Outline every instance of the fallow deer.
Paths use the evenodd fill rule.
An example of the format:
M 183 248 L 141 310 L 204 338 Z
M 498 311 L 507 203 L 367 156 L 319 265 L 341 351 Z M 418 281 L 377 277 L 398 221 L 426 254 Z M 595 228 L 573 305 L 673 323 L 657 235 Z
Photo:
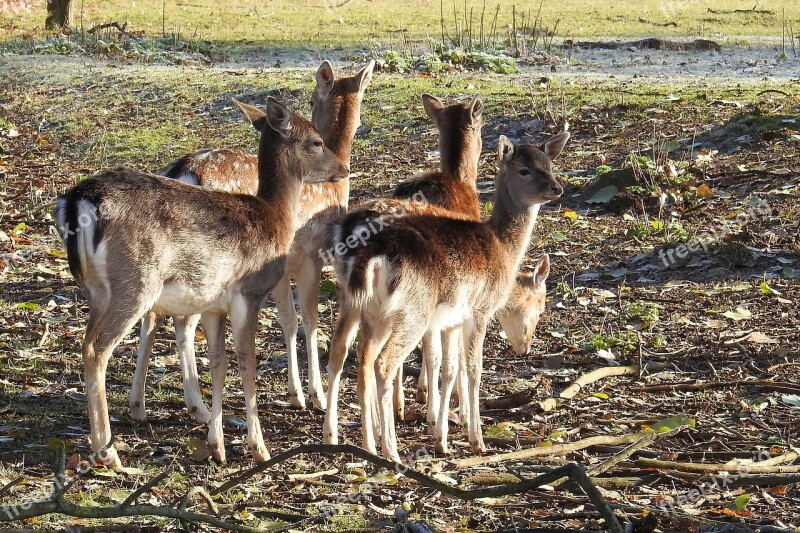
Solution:
M 495 315 L 513 350 L 519 355 L 528 355 L 535 331 L 546 305 L 546 281 L 550 272 L 550 255 L 546 254 L 534 263 L 533 272 L 519 272 L 514 287 L 506 303 Z M 426 403 L 428 396 L 428 372 L 422 371 L 418 377 L 416 398 L 419 403 Z M 468 402 L 459 402 L 459 420 L 465 427 L 469 419 Z M 460 399 L 466 395 L 465 374 L 458 369 L 457 391 Z M 395 399 L 395 413 L 398 417 L 403 399 L 402 395 Z M 398 385 L 402 392 L 402 384 Z
M 297 213 L 297 240 L 288 258 L 288 274 L 295 278 L 304 321 L 309 369 L 309 388 L 315 405 L 324 409 L 324 393 L 321 381 L 317 348 L 317 303 L 321 266 L 316 256 L 309 258 L 312 243 L 319 241 L 318 234 L 330 219 L 346 209 L 349 196 L 349 184 L 347 178 L 337 183 L 304 184 Z M 319 132 L 328 148 L 349 167 L 354 135 L 360 124 L 360 110 L 364 95 L 372 76 L 374 61 L 370 62 L 354 76 L 336 78 L 329 62 L 324 60 L 316 72 L 316 86 L 311 97 L 313 125 Z M 161 175 L 210 189 L 256 195 L 259 180 L 257 157 L 238 150 L 224 149 L 206 149 L 183 156 L 159 171 Z M 184 394 L 188 411 L 201 423 L 209 422 L 210 414 L 203 401 L 198 382 L 193 340 L 199 316 L 180 317 L 176 316 L 174 320 L 178 350 L 183 377 Z M 305 404 L 299 373 L 296 344 L 298 325 L 289 276 L 278 283 L 273 292 L 287 348 L 290 404 L 302 408 Z M 156 314 L 149 312 L 142 317 L 137 363 L 129 401 L 132 419 L 145 421 L 145 378 L 157 324 Z
M 479 95 L 467 104 L 453 104 L 446 107 L 438 98 L 424 93 L 422 99 L 425 112 L 438 129 L 439 137 L 440 169 L 426 172 L 397 185 L 393 192 L 394 200 L 376 200 L 359 204 L 355 211 L 368 209 L 392 213 L 394 217 L 403 214 L 421 214 L 428 210 L 428 214 L 475 220 L 480 220 L 480 209 L 477 190 L 478 167 L 482 147 L 483 103 Z M 521 347 L 523 338 L 527 337 L 526 351 L 544 305 L 546 275 L 537 277 L 537 283 L 531 283 L 533 276 L 520 273 L 508 304 L 499 314 L 503 328 L 515 347 Z M 429 433 L 433 431 L 439 409 L 439 390 L 437 386 L 428 396 L 428 381 L 433 375 L 434 383 L 438 381 L 442 347 L 438 332 L 427 332 L 422 341 L 424 367 L 418 382 L 418 399 L 428 405 L 426 417 Z M 395 416 L 402 419 L 404 415 L 404 398 L 401 367 L 395 385 Z M 463 403 L 458 412 L 465 424 L 468 405 Z M 537 270 L 543 266 L 541 262 L 536 265 Z M 442 214 L 441 208 L 450 212 Z M 546 264 L 549 273 L 549 257 Z
M 359 344 L 362 389 L 359 393 L 366 450 L 375 451 L 371 417 L 372 389 L 376 384 L 381 432 L 381 452 L 386 457 L 399 462 L 394 425 L 393 397 L 394 380 L 402 363 L 427 331 L 441 331 L 445 355 L 442 365 L 442 396 L 434 434 L 436 451 L 447 453 L 448 406 L 455 376 L 458 336 L 462 336 L 465 348 L 461 356 L 468 382 L 468 394 L 461 400 L 469 403 L 468 436 L 474 452 L 485 452 L 478 408 L 478 392 L 482 368 L 483 343 L 488 322 L 508 298 L 541 205 L 559 197 L 564 191 L 552 174 L 552 161 L 561 151 L 569 136 L 566 132 L 547 140 L 540 148 L 532 145 L 514 145 L 502 136 L 499 143 L 499 163 L 493 212 L 486 222 L 423 215 L 398 218 L 389 227 L 371 235 L 362 245 L 347 249 L 334 263 L 341 283 L 340 316 L 332 340 L 329 367 L 328 407 L 323 430 L 325 443 L 338 443 L 338 397 L 342 367 L 348 348 L 360 324 L 362 338 Z M 346 217 L 334 228 L 334 241 L 338 242 L 363 233 L 364 219 L 361 213 Z
M 224 463 L 225 454 L 222 430 L 222 397 L 227 366 L 223 334 L 224 318 L 230 313 L 247 414 L 248 444 L 256 462 L 268 459 L 257 414 L 255 341 L 258 309 L 285 273 L 286 258 L 293 239 L 302 183 L 342 180 L 350 171 L 328 148 L 310 123 L 269 97 L 266 113 L 255 107 L 237 102 L 260 132 L 257 197 L 213 191 L 146 173 L 121 168 L 106 171 L 75 186 L 57 199 L 55 218 L 66 247 L 70 270 L 89 299 L 89 316 L 82 349 L 84 365 L 92 449 L 110 468 L 122 467 L 117 453 L 110 443 L 111 435 L 105 384 L 107 363 L 115 347 L 140 317 L 149 310 L 161 315 L 202 315 L 209 347 L 213 389 L 208 441 L 215 459 Z

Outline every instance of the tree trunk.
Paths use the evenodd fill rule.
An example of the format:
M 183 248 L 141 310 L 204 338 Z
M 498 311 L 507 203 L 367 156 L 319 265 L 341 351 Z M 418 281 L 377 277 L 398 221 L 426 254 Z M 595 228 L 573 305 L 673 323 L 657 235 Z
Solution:
M 47 0 L 47 16 L 45 26 L 48 29 L 54 29 L 70 27 L 73 23 L 73 12 L 71 2 L 71 0 Z

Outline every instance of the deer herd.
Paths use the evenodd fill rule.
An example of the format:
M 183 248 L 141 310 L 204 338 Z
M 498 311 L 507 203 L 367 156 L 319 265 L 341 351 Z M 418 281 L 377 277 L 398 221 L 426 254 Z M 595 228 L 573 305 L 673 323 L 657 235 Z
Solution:
M 361 104 L 372 77 L 374 61 L 351 77 L 336 77 L 327 60 L 317 69 L 310 122 L 270 97 L 265 110 L 234 100 L 261 136 L 257 156 L 230 149 L 207 149 L 188 154 L 155 173 L 113 167 L 79 183 L 56 200 L 56 225 L 66 248 L 70 271 L 88 299 L 89 313 L 82 350 L 92 449 L 97 459 L 113 469 L 123 466 L 113 446 L 106 394 L 106 371 L 112 352 L 136 323 L 141 322 L 137 361 L 130 394 L 131 418 L 144 422 L 147 365 L 161 317 L 172 316 L 188 412 L 207 427 L 212 458 L 224 463 L 223 396 L 227 366 L 225 327 L 229 315 L 246 410 L 248 448 L 258 463 L 270 458 L 258 421 L 256 338 L 259 310 L 272 295 L 287 348 L 289 402 L 296 408 L 306 407 L 297 354 L 298 323 L 291 283 L 294 279 L 302 320 L 308 364 L 308 395 L 313 406 L 324 411 L 323 442 L 338 444 L 338 404 L 344 360 L 359 331 L 357 393 L 361 411 L 363 448 L 399 462 L 394 418 L 404 416 L 403 362 L 421 342 L 423 367 L 418 380 L 417 399 L 427 404 L 426 422 L 437 452 L 446 453 L 451 395 L 457 394 L 459 417 L 474 452 L 485 452 L 478 406 L 484 343 L 488 322 L 497 317 L 515 353 L 526 354 L 545 303 L 549 256 L 535 260 L 533 272 L 519 271 L 541 205 L 562 196 L 563 189 L 552 173 L 552 163 L 570 137 L 565 131 L 536 146 L 499 139 L 493 208 L 487 220 L 481 220 L 477 184 L 484 110 L 481 98 L 446 106 L 434 96 L 422 95 L 424 110 L 439 131 L 440 166 L 400 183 L 388 197 L 349 206 L 349 181 L 352 141 L 360 124 Z M 318 294 L 324 263 L 331 263 L 339 282 L 339 315 L 329 347 L 327 394 L 322 384 L 318 348 Z M 202 322 L 212 381 L 211 410 L 203 403 L 194 351 L 195 329 Z

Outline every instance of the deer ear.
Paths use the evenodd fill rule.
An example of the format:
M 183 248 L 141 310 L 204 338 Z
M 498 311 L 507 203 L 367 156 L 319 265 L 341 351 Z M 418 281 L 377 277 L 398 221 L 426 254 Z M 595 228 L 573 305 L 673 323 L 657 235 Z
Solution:
M 444 109 L 444 105 L 441 100 L 429 94 L 426 93 L 421 96 L 424 108 L 428 117 L 436 124 L 438 125 L 442 110 Z
M 535 268 L 533 277 L 534 285 L 544 284 L 550 273 L 550 262 L 549 255 L 545 254 L 538 262 Z
M 534 274 L 527 272 L 519 272 L 517 275 L 517 283 L 525 288 L 529 289 L 533 289 L 534 285 Z
M 482 115 L 484 110 L 484 106 L 480 95 L 477 95 L 472 101 L 470 105 L 471 117 L 473 124 L 479 121 Z
M 569 132 L 565 131 L 549 139 L 542 144 L 540 148 L 551 160 L 555 160 L 558 155 L 560 154 L 564 147 L 570 136 Z
M 355 77 L 359 84 L 359 93 L 363 94 L 364 93 L 372 78 L 373 71 L 375 64 L 375 60 L 370 60 L 368 64 L 360 71 L 356 75 Z
M 501 162 L 505 162 L 510 160 L 514 152 L 514 146 L 509 139 L 505 135 L 501 135 L 498 141 L 498 158 Z
M 319 66 L 316 75 L 316 82 L 318 87 L 323 95 L 328 95 L 334 87 L 335 78 L 332 67 L 329 61 L 325 60 Z
M 292 127 L 291 120 L 291 113 L 288 108 L 272 97 L 267 97 L 267 107 L 266 120 L 270 127 L 277 132 L 286 135 Z
M 266 123 L 266 114 L 260 109 L 254 106 L 242 102 L 234 98 L 233 97 L 233 102 L 238 106 L 245 115 L 256 130 L 262 131 Z

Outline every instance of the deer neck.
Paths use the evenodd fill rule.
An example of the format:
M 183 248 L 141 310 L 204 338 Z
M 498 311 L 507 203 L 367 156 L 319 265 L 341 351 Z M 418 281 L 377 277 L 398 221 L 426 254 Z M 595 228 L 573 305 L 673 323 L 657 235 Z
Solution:
M 518 269 L 528 245 L 532 231 L 538 216 L 541 204 L 535 204 L 528 206 L 520 205 L 512 196 L 509 190 L 504 186 L 502 177 L 498 177 L 498 187 L 495 196 L 495 201 L 491 216 L 487 222 L 508 253 L 513 262 L 512 267 L 514 271 Z
M 340 105 L 336 113 L 337 119 L 329 130 L 321 134 L 325 144 L 349 169 L 351 161 L 352 143 L 356 131 L 357 119 L 360 109 L 353 110 L 350 106 Z M 335 183 L 326 183 L 324 188 L 334 193 L 333 202 L 345 208 L 349 202 L 349 178 L 345 178 Z
M 355 106 L 339 105 L 336 111 L 336 119 L 329 131 L 321 132 L 322 137 L 325 144 L 346 166 L 350 166 L 352 147 L 352 142 L 355 134 L 358 121 L 359 109 L 351 109 Z
M 272 205 L 284 206 L 283 211 L 293 220 L 297 209 L 302 186 L 302 170 L 300 162 L 291 156 L 289 149 L 279 133 L 267 130 L 262 136 L 259 147 L 258 162 L 259 185 L 257 196 L 261 198 Z
M 477 180 L 479 157 L 480 154 L 475 152 L 467 141 L 462 137 L 464 133 L 458 132 L 454 132 L 454 136 L 446 134 L 440 134 L 439 148 L 440 150 L 440 165 L 443 175 L 447 177 L 468 183 L 476 184 Z

